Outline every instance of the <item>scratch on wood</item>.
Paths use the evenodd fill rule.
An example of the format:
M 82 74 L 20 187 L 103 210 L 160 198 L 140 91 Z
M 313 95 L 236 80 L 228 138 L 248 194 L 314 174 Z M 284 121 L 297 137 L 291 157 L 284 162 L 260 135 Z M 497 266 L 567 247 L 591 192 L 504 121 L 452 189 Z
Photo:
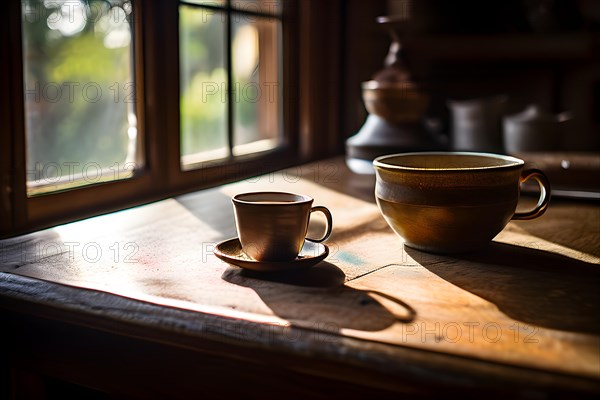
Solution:
M 379 271 L 383 269 L 398 264 L 390 264 L 383 266 L 367 272 L 345 280 L 345 283 L 351 282 L 352 281 L 363 277 L 373 273 Z

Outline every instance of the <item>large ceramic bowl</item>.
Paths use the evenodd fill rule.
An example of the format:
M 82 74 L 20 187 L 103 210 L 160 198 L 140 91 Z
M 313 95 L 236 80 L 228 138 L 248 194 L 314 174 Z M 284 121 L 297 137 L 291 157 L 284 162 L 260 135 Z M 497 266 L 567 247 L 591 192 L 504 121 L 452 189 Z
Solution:
M 408 153 L 382 156 L 373 161 L 377 177 L 375 193 L 379 209 L 392 229 L 403 238 L 407 246 L 434 253 L 455 253 L 472 251 L 482 248 L 503 229 L 511 219 L 531 219 L 543 214 L 549 201 L 550 189 L 547 179 L 540 171 L 534 170 L 523 171 L 524 162 L 514 157 L 484 153 L 434 152 L 430 153 Z M 538 206 L 530 212 L 515 214 L 519 196 L 519 183 L 530 178 L 537 180 L 542 190 Z

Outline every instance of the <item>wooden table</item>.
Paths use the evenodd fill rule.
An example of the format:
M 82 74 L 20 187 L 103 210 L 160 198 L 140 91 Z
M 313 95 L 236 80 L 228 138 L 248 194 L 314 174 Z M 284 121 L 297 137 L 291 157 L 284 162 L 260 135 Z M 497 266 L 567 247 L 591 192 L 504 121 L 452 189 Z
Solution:
M 546 215 L 535 221 L 511 222 L 484 252 L 461 256 L 439 256 L 405 248 L 380 215 L 373 198 L 374 177 L 351 174 L 339 157 L 188 195 L 15 238 L 0 241 L 0 317 L 2 341 L 0 372 L 18 394 L 35 398 L 42 392 L 92 389 L 117 397 L 182 397 L 223 394 L 268 397 L 308 395 L 313 397 L 373 395 L 392 396 L 399 393 L 428 394 L 451 390 L 467 395 L 494 394 L 522 397 L 600 393 L 600 205 L 554 199 Z M 219 261 L 211 252 L 217 242 L 236 235 L 230 198 L 241 191 L 282 190 L 308 194 L 334 213 L 334 232 L 329 241 L 330 257 L 309 271 L 271 275 L 256 275 Z M 323 222 L 315 219 L 310 230 L 322 230 Z

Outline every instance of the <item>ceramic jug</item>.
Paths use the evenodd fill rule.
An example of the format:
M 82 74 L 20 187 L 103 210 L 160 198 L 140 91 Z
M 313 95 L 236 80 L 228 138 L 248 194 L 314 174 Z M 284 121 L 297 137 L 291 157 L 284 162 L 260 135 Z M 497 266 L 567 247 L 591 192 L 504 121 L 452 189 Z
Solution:
M 505 112 L 508 101 L 508 96 L 503 95 L 493 97 L 465 100 L 463 101 L 451 100 L 447 103 L 451 113 L 452 122 L 451 127 L 451 145 L 453 150 L 466 151 L 493 152 L 502 152 L 502 140 L 501 119 Z
M 503 133 L 505 150 L 509 153 L 545 151 L 550 151 L 559 149 L 563 135 L 565 123 L 571 119 L 571 114 L 567 112 L 556 115 L 545 112 L 535 105 L 529 105 L 523 112 L 505 117 L 503 119 Z

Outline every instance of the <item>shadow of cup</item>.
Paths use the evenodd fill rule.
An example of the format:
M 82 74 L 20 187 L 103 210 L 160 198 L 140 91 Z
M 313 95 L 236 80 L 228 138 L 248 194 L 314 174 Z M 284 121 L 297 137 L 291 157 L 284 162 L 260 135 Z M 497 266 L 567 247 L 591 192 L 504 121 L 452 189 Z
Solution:
M 507 316 L 534 326 L 584 333 L 600 334 L 600 293 L 597 289 L 600 285 L 600 266 L 588 263 L 545 251 L 502 243 L 492 242 L 485 250 L 476 253 L 456 255 L 452 257 L 435 255 L 406 247 L 406 252 L 422 266 L 446 281 L 493 303 Z
M 289 321 L 294 325 L 305 327 L 318 327 L 327 326 L 328 331 L 338 331 L 343 328 L 365 331 L 377 331 L 385 329 L 397 322 L 406 323 L 410 322 L 416 317 L 416 311 L 406 303 L 382 292 L 354 289 L 344 285 L 345 273 L 336 266 L 327 262 L 322 262 L 316 266 L 307 270 L 271 273 L 262 273 L 230 267 L 222 274 L 222 279 L 228 282 L 253 289 L 265 304 L 278 316 Z M 392 312 L 381 303 L 394 303 L 394 309 L 400 308 L 402 312 Z

